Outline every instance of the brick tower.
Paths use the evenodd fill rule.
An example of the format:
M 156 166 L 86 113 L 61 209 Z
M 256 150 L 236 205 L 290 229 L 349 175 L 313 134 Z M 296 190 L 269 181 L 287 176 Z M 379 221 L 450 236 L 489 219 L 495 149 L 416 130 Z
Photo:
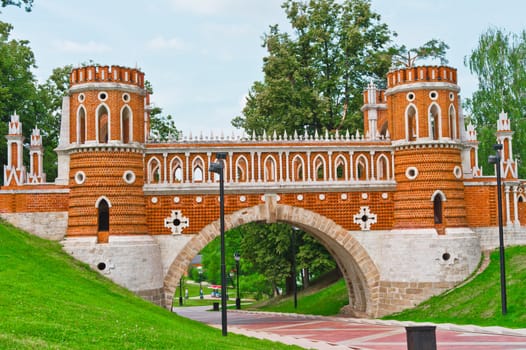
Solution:
M 459 121 L 459 101 L 456 69 L 448 67 L 423 66 L 397 70 L 388 73 L 385 97 L 388 108 L 383 118 L 379 118 L 378 123 L 380 130 L 389 130 L 395 151 L 395 177 L 397 184 L 397 190 L 394 196 L 394 228 L 414 229 L 433 228 L 440 234 L 446 234 L 446 228 L 467 227 L 462 164 L 462 143 L 460 130 L 464 127 Z
M 70 190 L 68 237 L 83 236 L 96 236 L 99 243 L 107 243 L 110 235 L 143 235 L 147 233 L 146 225 L 143 186 L 143 161 L 145 137 L 148 121 L 148 115 L 145 111 L 145 102 L 148 94 L 144 88 L 144 74 L 138 70 L 114 66 L 110 67 L 104 66 L 98 67 L 91 66 L 74 69 L 71 73 L 69 96 L 64 104 L 69 112 L 69 118 L 65 115 L 62 122 L 61 133 L 61 143 L 58 149 L 59 157 L 59 179 L 67 174 Z

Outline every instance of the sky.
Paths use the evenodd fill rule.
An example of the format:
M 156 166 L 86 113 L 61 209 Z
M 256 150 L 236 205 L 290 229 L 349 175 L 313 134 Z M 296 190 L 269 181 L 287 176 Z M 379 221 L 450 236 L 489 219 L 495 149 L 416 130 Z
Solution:
M 38 66 L 34 73 L 39 81 L 46 81 L 54 68 L 70 64 L 77 66 L 90 60 L 103 65 L 116 65 L 141 68 L 153 87 L 152 102 L 174 117 L 177 128 L 186 135 L 211 132 L 229 135 L 232 131 L 231 119 L 241 114 L 246 96 L 254 81 L 263 80 L 262 60 L 266 53 L 261 46 L 263 36 L 271 25 L 278 24 L 282 30 L 288 30 L 289 26 L 281 6 L 283 0 L 97 0 L 82 1 L 73 0 L 35 0 L 32 13 L 12 6 L 0 9 L 0 20 L 13 24 L 12 38 L 29 40 Z M 517 33 L 526 28 L 524 17 L 526 6 L 525 0 L 371 0 L 372 7 L 398 36 L 393 40 L 408 47 L 417 47 L 434 38 L 442 40 L 450 46 L 447 55 L 449 65 L 458 69 L 458 80 L 463 98 L 469 97 L 477 88 L 477 80 L 464 65 L 464 59 L 476 47 L 479 36 L 491 26 Z

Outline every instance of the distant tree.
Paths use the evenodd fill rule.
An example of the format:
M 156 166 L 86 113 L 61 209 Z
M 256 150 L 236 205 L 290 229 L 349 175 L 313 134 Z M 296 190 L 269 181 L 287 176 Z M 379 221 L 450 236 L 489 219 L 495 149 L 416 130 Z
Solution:
M 176 127 L 174 118 L 170 115 L 163 115 L 162 108 L 155 106 L 150 110 L 150 134 L 154 136 L 154 138 L 160 141 L 167 141 L 171 139 L 176 139 L 180 135 L 180 131 Z M 145 87 L 149 94 L 154 94 L 152 85 L 149 81 L 145 81 Z
M 492 173 L 494 166 L 489 166 L 487 160 L 489 154 L 495 154 L 492 147 L 495 142 L 496 122 L 501 111 L 507 112 L 514 130 L 513 145 L 514 156 L 519 156 L 522 161 L 519 168 L 519 175 L 526 176 L 526 52 L 526 30 L 518 34 L 509 33 L 502 29 L 490 28 L 480 36 L 477 47 L 465 59 L 465 64 L 478 79 L 478 90 L 474 92 L 471 98 L 466 99 L 464 107 L 470 115 L 468 119 L 475 125 L 478 131 L 479 149 L 479 161 L 486 173 Z
M 32 8 L 34 0 L 1 0 L 1 6 L 4 7 L 9 6 L 13 6 L 22 7 L 23 4 L 24 6 L 25 11 L 30 12 Z
M 0 164 L 7 164 L 6 140 L 4 136 L 7 134 L 10 117 L 15 112 L 19 115 L 24 128 L 24 134 L 27 141 L 32 130 L 36 124 L 36 116 L 42 110 L 41 105 L 38 101 L 38 93 L 36 84 L 36 80 L 31 70 L 36 67 L 34 55 L 27 40 L 18 40 L 10 39 L 10 34 L 13 28 L 11 24 L 0 21 Z M 0 181 L 3 185 L 3 170 L 0 174 Z
M 404 44 L 393 55 L 393 65 L 397 67 L 402 66 L 408 68 L 414 66 L 417 60 L 428 59 L 439 59 L 441 65 L 446 65 L 449 61 L 445 58 L 446 52 L 449 48 L 447 44 L 440 40 L 432 39 L 420 47 L 408 49 Z
M 282 4 L 293 30 L 293 35 L 281 31 L 277 25 L 271 26 L 269 32 L 264 35 L 263 44 L 269 54 L 263 59 L 264 81 L 255 82 L 250 89 L 243 115 L 233 119 L 232 123 L 235 127 L 242 128 L 250 134 L 276 131 L 280 133 L 286 130 L 290 136 L 294 131 L 302 134 L 305 128 L 311 133 L 315 130 L 355 129 L 363 125 L 360 110 L 363 101 L 362 94 L 364 88 L 369 80 L 382 81 L 391 64 L 392 49 L 389 45 L 393 33 L 380 20 L 380 16 L 371 10 L 370 0 L 321 0 L 301 1 L 287 0 Z

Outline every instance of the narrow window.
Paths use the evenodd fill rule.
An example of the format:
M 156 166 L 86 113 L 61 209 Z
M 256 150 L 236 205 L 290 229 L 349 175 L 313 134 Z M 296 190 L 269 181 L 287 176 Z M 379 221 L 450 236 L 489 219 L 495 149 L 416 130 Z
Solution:
M 121 122 L 122 142 L 125 143 L 130 143 L 131 139 L 131 120 L 130 115 L 131 117 L 130 109 L 126 106 L 122 111 Z
M 437 224 L 442 224 L 442 197 L 438 194 L 437 194 L 434 199 L 433 203 L 434 207 L 434 223 Z
M 98 211 L 98 231 L 109 231 L 109 206 L 107 201 L 103 199 L 99 202 Z
M 107 143 L 109 138 L 109 133 L 108 135 L 109 127 L 109 113 L 106 107 L 105 106 L 101 106 L 98 111 L 98 139 L 99 143 Z

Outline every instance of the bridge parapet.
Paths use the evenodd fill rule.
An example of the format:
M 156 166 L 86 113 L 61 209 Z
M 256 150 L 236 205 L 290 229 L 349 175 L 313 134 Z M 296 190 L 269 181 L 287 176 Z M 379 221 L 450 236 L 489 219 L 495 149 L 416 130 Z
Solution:
M 145 184 L 147 188 L 161 187 L 168 184 L 180 188 L 185 187 L 194 189 L 199 188 L 206 190 L 208 184 L 212 184 L 218 180 L 214 174 L 208 172 L 211 163 L 216 162 L 216 152 L 226 152 L 225 169 L 225 184 L 238 184 L 247 189 L 273 187 L 286 183 L 288 188 L 293 182 L 304 189 L 311 183 L 318 187 L 322 184 L 337 187 L 353 184 L 361 186 L 365 183 L 373 184 L 380 183 L 394 183 L 394 149 L 389 141 L 350 142 L 317 140 L 248 141 L 236 140 L 232 141 L 224 140 L 220 142 L 182 142 L 171 144 L 148 144 L 146 150 Z

